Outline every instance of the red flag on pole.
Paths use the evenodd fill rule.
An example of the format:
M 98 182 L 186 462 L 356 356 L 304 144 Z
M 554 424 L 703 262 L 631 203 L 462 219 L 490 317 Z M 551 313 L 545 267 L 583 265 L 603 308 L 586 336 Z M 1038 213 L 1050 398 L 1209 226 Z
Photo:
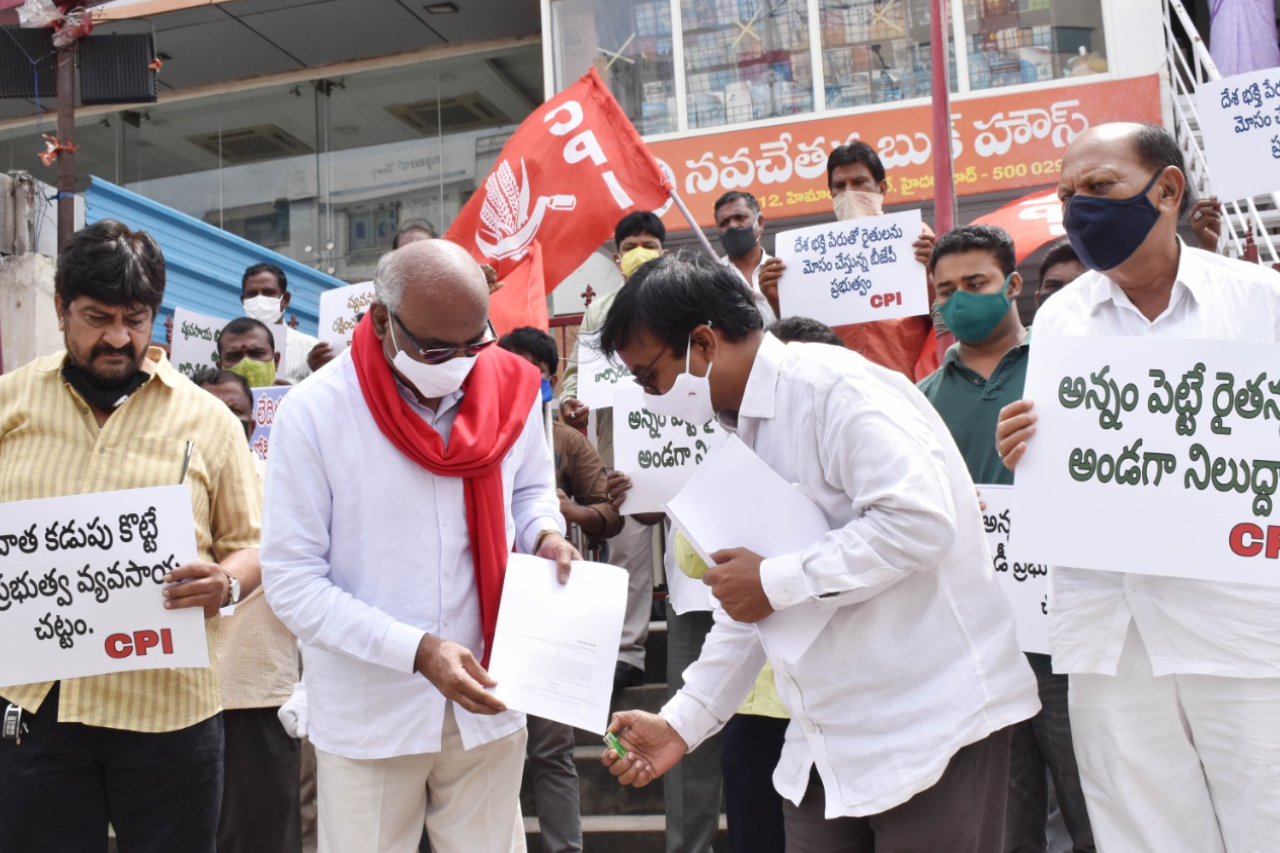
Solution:
M 1062 205 L 1053 187 L 1035 191 L 975 220 L 972 224 L 983 224 L 997 226 L 1008 232 L 1014 241 L 1017 262 L 1020 263 L 1043 245 L 1065 235 L 1063 226 Z
M 543 265 L 540 242 L 534 241 L 524 259 L 509 270 L 502 282 L 502 287 L 492 294 L 490 301 L 490 319 L 497 333 L 502 335 L 522 326 L 533 326 L 545 330 L 550 326 L 545 289 L 543 285 Z
M 541 245 L 543 298 L 588 258 L 589 254 L 612 236 L 614 227 L 623 215 L 634 210 L 657 210 L 669 202 L 667 178 L 594 69 L 530 115 L 506 143 L 492 172 L 469 200 L 444 236 L 467 249 L 479 262 L 493 265 L 505 287 L 494 296 L 526 286 L 535 276 L 512 276 L 513 272 L 532 257 L 535 239 Z M 514 304 L 521 299 L 513 291 L 502 297 Z M 544 328 L 547 313 L 541 313 Z

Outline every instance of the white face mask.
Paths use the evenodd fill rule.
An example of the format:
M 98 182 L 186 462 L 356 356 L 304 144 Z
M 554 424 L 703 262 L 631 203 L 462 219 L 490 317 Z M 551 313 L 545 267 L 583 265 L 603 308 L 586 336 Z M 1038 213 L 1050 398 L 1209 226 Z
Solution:
M 433 399 L 445 397 L 459 390 L 476 363 L 476 357 L 459 356 L 439 364 L 428 364 L 414 359 L 399 346 L 395 331 L 395 321 L 391 320 L 392 340 L 397 349 L 392 363 L 402 376 L 409 381 L 424 398 Z
M 269 325 L 276 324 L 283 316 L 282 297 L 257 296 L 242 300 L 242 304 L 247 317 Z
M 692 344 L 691 339 L 686 352 L 686 362 L 685 371 L 678 376 L 669 391 L 662 395 L 646 394 L 644 398 L 645 407 L 653 413 L 670 417 L 677 417 L 691 424 L 702 425 L 714 418 L 715 413 L 711 400 L 711 392 L 709 378 L 713 363 L 708 363 L 706 374 L 701 377 L 693 376 L 690 372 L 690 353 Z

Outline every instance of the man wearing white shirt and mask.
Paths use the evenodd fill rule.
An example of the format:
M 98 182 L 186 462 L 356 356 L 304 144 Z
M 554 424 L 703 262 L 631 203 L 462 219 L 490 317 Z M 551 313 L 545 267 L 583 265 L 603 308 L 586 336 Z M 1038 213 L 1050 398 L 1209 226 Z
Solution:
M 1274 849 L 1280 825 L 1280 591 L 1273 587 L 1055 566 L 1051 576 L 1050 640 L 1055 672 L 1070 674 L 1069 709 L 1081 780 L 1099 851 L 1233 853 Z M 1058 195 L 1064 202 L 1063 225 L 1081 261 L 1092 270 L 1069 284 L 1038 309 L 1035 325 L 1037 340 L 1058 334 L 1280 342 L 1280 278 L 1272 270 L 1189 247 L 1177 236 L 1177 224 L 1188 203 L 1181 150 L 1170 132 L 1158 126 L 1119 123 L 1098 126 L 1080 135 L 1064 152 Z M 1015 469 L 1035 431 L 1032 400 L 1007 404 L 997 426 L 996 448 L 1008 468 Z
M 320 853 L 409 853 L 416 850 L 424 826 L 436 853 L 524 850 L 518 795 L 525 750 L 525 720 L 484 689 L 507 555 L 514 548 L 558 561 L 562 582 L 577 554 L 565 539 L 542 420 L 539 371 L 523 359 L 498 348 L 488 317 L 488 288 L 479 266 L 458 245 L 435 240 L 413 243 L 381 258 L 374 280 L 377 299 L 357 328 L 350 348 L 285 398 L 275 420 L 265 493 L 271 516 L 264 534 L 263 581 L 272 609 L 303 643 L 309 711 L 308 734 L 317 749 Z
M 718 552 L 704 578 L 718 601 L 716 621 L 698 661 L 685 672 L 685 687 L 656 715 L 636 711 L 616 714 L 610 725 L 629 752 L 606 751 L 604 761 L 622 784 L 647 785 L 724 724 L 744 700 L 767 656 L 753 624 L 779 609 L 814 601 L 833 612 L 807 651 L 792 663 L 771 656 L 782 698 L 793 718 L 773 783 L 784 797 L 787 843 L 790 853 L 892 850 L 986 853 L 1002 849 L 1010 727 L 1039 709 L 1035 680 L 1016 642 L 1011 607 L 995 582 L 972 479 L 943 421 L 907 379 L 846 350 L 819 344 L 783 344 L 764 332 L 750 293 L 725 267 L 694 258 L 652 261 L 624 286 L 601 333 L 603 349 L 617 353 L 647 393 L 651 410 L 699 423 L 714 415 L 784 479 L 799 484 L 824 512 L 833 531 L 804 551 L 766 560 L 740 547 Z
M 270 326 L 281 323 L 290 302 L 286 274 L 280 267 L 269 263 L 259 263 L 246 269 L 242 277 L 242 303 L 246 316 Z M 286 350 L 280 370 L 281 377 L 296 384 L 335 357 L 330 345 L 295 329 L 290 329 L 286 341 Z

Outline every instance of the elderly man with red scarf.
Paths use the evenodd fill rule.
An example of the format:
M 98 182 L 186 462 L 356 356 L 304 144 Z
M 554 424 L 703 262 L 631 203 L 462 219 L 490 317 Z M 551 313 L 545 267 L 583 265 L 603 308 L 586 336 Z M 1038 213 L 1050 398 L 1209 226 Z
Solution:
M 436 852 L 525 850 L 518 795 L 525 750 L 525 720 L 484 689 L 507 556 L 513 548 L 558 561 L 562 582 L 577 554 L 563 538 L 552 461 L 540 418 L 540 375 L 529 363 L 499 348 L 489 322 L 485 276 L 464 250 L 444 240 L 411 243 L 381 259 L 374 280 L 377 299 L 355 332 L 351 348 L 292 391 L 276 414 L 267 474 L 262 559 L 267 601 L 303 644 L 310 736 L 318 755 L 319 850 L 346 853 L 412 853 L 425 827 Z

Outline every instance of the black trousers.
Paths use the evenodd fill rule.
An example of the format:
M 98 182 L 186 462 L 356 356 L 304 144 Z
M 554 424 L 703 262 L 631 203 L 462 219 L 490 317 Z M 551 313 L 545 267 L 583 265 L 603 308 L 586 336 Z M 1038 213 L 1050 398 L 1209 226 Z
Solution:
M 773 786 L 772 776 L 781 756 L 789 720 L 753 715 L 735 714 L 723 729 L 720 755 L 724 784 L 726 814 L 730 844 L 733 853 L 783 853 L 785 846 L 783 799 Z
M 277 708 L 266 708 L 223 711 L 225 734 L 225 779 L 217 838 L 217 853 L 302 853 L 300 801 L 300 741 L 289 736 L 277 717 Z
M 952 758 L 938 783 L 901 804 L 874 816 L 825 819 L 825 790 L 816 770 L 812 772 L 809 787 L 799 806 L 784 801 L 787 853 L 1002 853 L 1009 772 L 1010 728 L 1005 728 L 959 750 Z
M 28 728 L 19 743 L 0 739 L 0 851 L 20 853 L 106 853 L 108 822 L 114 827 L 119 853 L 214 853 L 223 779 L 223 722 L 220 714 L 177 732 L 141 733 L 56 721 L 59 690 L 56 685 L 36 714 L 22 714 Z

